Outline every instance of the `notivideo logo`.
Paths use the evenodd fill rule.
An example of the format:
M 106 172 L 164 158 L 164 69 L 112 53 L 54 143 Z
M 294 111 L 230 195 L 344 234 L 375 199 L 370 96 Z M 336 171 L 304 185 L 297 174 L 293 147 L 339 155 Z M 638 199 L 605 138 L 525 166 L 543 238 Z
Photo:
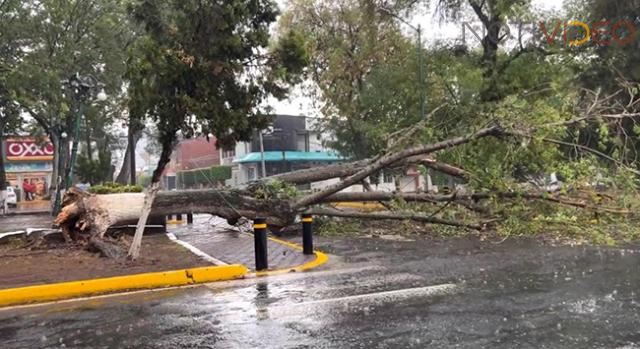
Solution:
M 467 28 L 481 42 L 486 39 L 497 45 L 506 40 L 513 39 L 520 40 L 524 37 L 536 38 L 550 46 L 564 45 L 574 47 L 590 44 L 602 46 L 623 46 L 632 44 L 636 41 L 638 29 L 635 23 L 630 20 L 623 19 L 614 21 L 604 20 L 591 23 L 577 20 L 530 23 L 520 22 L 490 24 L 488 28 L 484 26 L 479 34 L 469 22 L 462 23 L 463 42 L 466 37 L 465 32 Z
M 548 45 L 554 45 L 562 29 L 561 43 L 562 42 L 569 46 L 580 46 L 591 43 L 598 45 L 605 46 L 615 45 L 620 46 L 628 45 L 634 42 L 636 38 L 637 29 L 634 23 L 628 20 L 621 20 L 613 22 L 605 20 L 592 23 L 591 25 L 582 21 L 569 21 L 565 23 L 557 22 L 551 33 L 547 30 L 547 25 L 543 22 L 539 22 L 540 30 L 543 34 Z

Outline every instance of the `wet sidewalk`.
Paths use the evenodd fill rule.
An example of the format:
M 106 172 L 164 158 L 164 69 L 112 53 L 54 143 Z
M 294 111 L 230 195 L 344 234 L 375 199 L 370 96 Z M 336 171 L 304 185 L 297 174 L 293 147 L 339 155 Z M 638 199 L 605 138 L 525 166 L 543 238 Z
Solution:
M 167 226 L 167 232 L 175 235 L 177 239 L 185 242 L 214 258 L 228 264 L 242 264 L 251 270 L 255 270 L 254 238 L 252 234 L 237 231 L 227 224 L 224 219 L 207 215 L 196 215 L 194 219 L 194 225 L 182 224 Z M 269 270 L 277 270 L 297 267 L 316 259 L 315 255 L 305 256 L 300 249 L 280 241 L 276 241 L 270 237 L 268 241 L 268 252 Z
M 16 207 L 9 207 L 6 216 L 25 215 L 31 215 L 46 214 L 51 212 L 51 204 L 49 201 L 41 200 L 35 200 L 33 201 L 22 201 L 18 203 Z

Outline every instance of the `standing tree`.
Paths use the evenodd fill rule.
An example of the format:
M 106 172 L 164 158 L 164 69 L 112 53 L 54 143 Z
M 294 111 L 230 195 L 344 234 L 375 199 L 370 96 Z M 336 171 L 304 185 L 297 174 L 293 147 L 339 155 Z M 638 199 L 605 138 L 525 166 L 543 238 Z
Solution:
M 104 0 L 86 1 L 53 0 L 44 2 L 32 1 L 22 1 L 20 6 L 25 12 L 23 17 L 28 19 L 31 25 L 20 33 L 22 40 L 27 42 L 23 47 L 27 48 L 23 58 L 12 72 L 10 78 L 15 82 L 16 98 L 22 108 L 27 111 L 49 137 L 56 150 L 54 162 L 52 186 L 61 182 L 65 175 L 72 172 L 68 154 L 70 153 L 69 144 L 75 142 L 77 114 L 80 108 L 72 90 L 63 88 L 63 82 L 76 74 L 83 76 L 92 76 L 103 85 L 111 100 L 119 98 L 126 66 L 126 47 L 130 39 L 130 29 L 128 24 L 123 0 Z M 98 117 L 102 117 L 109 103 L 92 104 L 90 99 L 84 107 L 86 114 L 92 113 Z
M 157 125 L 159 142 L 162 148 L 150 185 L 146 192 L 143 208 L 129 253 L 129 258 L 138 258 L 144 228 L 153 202 L 160 187 L 160 180 L 180 133 L 186 138 L 198 134 L 214 134 L 220 147 L 228 147 L 239 141 L 247 141 L 254 130 L 266 125 L 267 118 L 260 103 L 271 95 L 281 99 L 285 96 L 287 84 L 293 83 L 307 62 L 300 36 L 292 32 L 283 36 L 278 44 L 269 50 L 269 27 L 278 15 L 276 4 L 269 0 L 234 0 L 222 2 L 210 0 L 172 0 L 163 2 L 143 0 L 135 3 L 131 10 L 135 19 L 144 27 L 145 34 L 138 42 L 129 62 L 131 112 L 134 116 L 150 118 Z
M 15 0 L 8 0 L 0 3 L 0 147 L 3 147 L 4 135 L 13 133 L 22 126 L 22 120 L 18 106 L 15 100 L 15 82 L 10 77 L 24 55 L 24 49 L 28 42 L 22 34 L 28 27 L 28 17 L 25 8 L 21 5 L 23 1 Z M 3 202 L 6 197 L 6 187 L 7 181 L 4 160 L 4 149 L 0 149 L 0 202 Z

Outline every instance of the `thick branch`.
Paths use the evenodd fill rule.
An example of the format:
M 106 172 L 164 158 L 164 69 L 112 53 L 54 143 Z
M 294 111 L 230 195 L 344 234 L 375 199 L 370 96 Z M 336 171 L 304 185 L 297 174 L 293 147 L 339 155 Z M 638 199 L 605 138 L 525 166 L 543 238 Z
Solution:
M 340 182 L 330 186 L 323 190 L 306 196 L 296 202 L 293 206 L 296 210 L 320 202 L 325 198 L 357 183 L 361 181 L 368 176 L 376 172 L 397 162 L 410 157 L 423 154 L 428 154 L 470 142 L 477 139 L 493 135 L 500 134 L 500 128 L 496 126 L 486 128 L 474 133 L 450 139 L 440 142 L 428 145 L 423 145 L 410 148 L 397 152 L 388 154 L 380 158 L 374 162 L 364 167 L 356 173 L 352 175 Z
M 545 192 L 538 193 L 534 192 L 494 192 L 463 194 L 459 193 L 448 195 L 437 195 L 425 193 L 407 193 L 381 192 L 346 192 L 333 194 L 322 201 L 326 203 L 333 202 L 358 202 L 381 201 L 389 201 L 399 199 L 409 202 L 426 202 L 430 203 L 447 202 L 464 202 L 486 200 L 495 197 L 505 199 L 523 199 L 547 201 L 563 205 L 586 209 L 601 212 L 617 214 L 631 214 L 628 210 L 592 205 L 582 201 L 577 201 L 574 199 L 555 196 Z
M 485 225 L 475 224 L 469 224 L 461 222 L 450 221 L 434 217 L 410 213 L 386 212 L 374 213 L 350 212 L 324 208 L 315 208 L 309 211 L 310 213 L 315 215 L 337 217 L 362 219 L 381 220 L 411 220 L 424 223 L 444 225 L 476 230 L 483 230 Z

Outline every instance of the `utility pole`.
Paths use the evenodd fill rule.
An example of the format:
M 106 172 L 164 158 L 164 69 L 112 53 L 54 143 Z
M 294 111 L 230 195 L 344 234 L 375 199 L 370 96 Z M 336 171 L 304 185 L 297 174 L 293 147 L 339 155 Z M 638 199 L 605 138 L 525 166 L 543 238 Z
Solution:
M 266 168 L 265 161 L 264 146 L 262 130 L 258 130 L 259 134 L 260 149 L 261 155 L 261 162 L 262 174 L 262 178 L 266 177 Z
M 425 79 L 423 69 L 423 61 L 422 38 L 422 29 L 420 23 L 417 28 L 417 36 L 418 44 L 417 42 L 419 73 L 418 71 L 420 91 L 421 111 L 421 119 L 425 120 L 426 110 L 425 112 L 426 104 L 426 98 L 425 94 L 426 92 Z

